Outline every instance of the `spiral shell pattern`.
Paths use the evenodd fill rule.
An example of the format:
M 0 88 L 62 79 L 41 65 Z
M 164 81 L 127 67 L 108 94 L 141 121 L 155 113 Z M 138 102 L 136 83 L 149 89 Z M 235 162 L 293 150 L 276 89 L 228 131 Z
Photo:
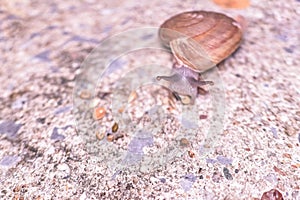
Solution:
M 165 45 L 170 47 L 174 55 L 180 63 L 184 64 L 195 71 L 201 72 L 211 68 L 232 54 L 240 45 L 243 33 L 241 28 L 238 22 L 232 18 L 224 14 L 210 11 L 191 11 L 178 14 L 165 21 L 160 27 L 159 36 L 163 43 Z

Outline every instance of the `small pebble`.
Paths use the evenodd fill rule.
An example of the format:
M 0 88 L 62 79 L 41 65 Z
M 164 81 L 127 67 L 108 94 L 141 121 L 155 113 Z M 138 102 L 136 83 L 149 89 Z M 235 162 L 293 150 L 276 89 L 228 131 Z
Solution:
M 104 138 L 105 134 L 104 132 L 96 131 L 96 137 L 98 140 L 102 140 Z
M 188 174 L 184 176 L 185 179 L 191 181 L 191 182 L 195 182 L 197 178 L 195 175 L 191 174 Z
M 162 183 L 166 183 L 166 179 L 164 178 L 160 178 L 160 180 Z
M 143 130 L 139 130 L 135 135 L 130 142 L 128 146 L 128 152 L 134 155 L 143 155 L 143 148 L 149 146 L 153 145 L 153 137 L 151 133 Z
M 292 157 L 292 155 L 288 153 L 283 153 L 283 157 L 291 159 Z
M 50 61 L 49 54 L 52 52 L 50 50 L 46 50 L 34 56 L 34 58 L 36 58 L 42 61 L 49 62 Z
M 91 100 L 90 103 L 89 107 L 92 109 L 96 107 L 98 104 L 99 106 L 100 100 L 99 98 L 95 98 Z
M 293 191 L 292 194 L 293 199 L 297 199 L 298 196 L 300 199 L 300 191 Z
M 296 134 L 296 130 L 293 126 L 287 125 L 285 127 L 285 132 L 288 136 L 292 136 Z
M 79 97 L 82 99 L 90 99 L 91 97 L 91 93 L 89 91 L 85 90 L 83 90 L 82 92 L 81 90 Z
M 279 168 L 275 166 L 273 166 L 274 171 L 278 173 L 283 176 L 286 176 L 287 175 L 286 172 L 283 171 Z
M 208 159 L 207 157 L 206 162 L 210 164 L 214 164 L 217 163 L 217 160 L 209 158 Z
M 16 185 L 18 186 L 14 187 L 13 192 L 19 192 L 21 189 L 21 185 Z
M 5 121 L 1 123 L 0 124 L 0 134 L 4 134 L 10 139 L 15 139 L 17 135 L 18 130 L 23 126 L 20 124 L 18 124 L 12 121 Z
M 66 137 L 58 132 L 59 130 L 59 128 L 55 127 L 52 132 L 51 137 L 50 135 L 50 139 L 55 140 L 64 140 L 65 138 Z
M 217 156 L 217 158 L 216 158 L 220 164 L 227 165 L 228 165 L 232 164 L 233 160 L 230 158 L 229 158 L 222 156 Z
M 293 53 L 294 51 L 295 50 L 291 47 L 284 47 L 284 50 L 288 53 Z
M 108 134 L 107 137 L 107 141 L 112 142 L 114 139 L 114 135 L 112 134 Z
M 56 175 L 60 178 L 65 179 L 69 177 L 71 172 L 71 170 L 69 166 L 70 165 L 68 165 L 65 163 L 60 163 L 62 164 L 58 164 L 56 167 L 57 169 L 57 173 Z
M 193 151 L 189 150 L 188 153 L 189 157 L 191 158 L 195 158 L 195 153 Z
M 56 115 L 68 112 L 69 111 L 72 109 L 72 106 L 65 106 L 60 108 L 59 108 L 54 111 L 55 116 Z
M 158 183 L 159 179 L 155 177 L 151 176 L 149 179 L 151 183 L 156 184 Z
M 107 141 L 112 142 L 112 141 L 117 140 L 125 136 L 124 135 L 123 133 L 119 133 L 113 134 L 109 133 L 107 136 Z
M 12 103 L 11 108 L 14 109 L 22 109 L 24 105 L 25 105 L 28 100 L 26 96 L 22 95 L 24 96 L 22 96 L 18 98 Z
M 223 169 L 223 172 L 226 179 L 231 180 L 233 180 L 233 178 L 229 171 L 225 166 Z
M 201 115 L 199 116 L 200 120 L 205 119 L 207 119 L 208 116 L 206 115 Z
M 264 177 L 265 179 L 266 180 L 271 183 L 275 185 L 276 183 L 277 185 L 278 180 L 275 173 L 269 173 L 268 175 Z
M 47 118 L 38 118 L 35 120 L 39 123 L 44 124 L 46 119 Z
M 220 173 L 218 172 L 214 172 L 212 176 L 212 181 L 218 183 L 220 182 L 222 177 Z
M 106 111 L 103 107 L 99 107 L 95 109 L 94 112 L 93 116 L 95 120 L 99 120 L 103 118 L 105 116 L 106 112 Z
M 120 133 L 118 133 L 114 135 L 114 139 L 116 140 L 121 138 L 124 137 L 124 134 Z
M 277 129 L 273 127 L 270 128 L 272 129 L 270 129 L 273 134 L 273 137 L 276 139 L 278 139 Z
M 181 96 L 181 102 L 185 105 L 187 105 L 191 103 L 191 98 L 188 96 Z
M 133 93 L 132 91 L 128 98 L 128 103 L 132 103 L 137 97 L 137 94 L 134 90 Z
M 119 124 L 115 122 L 112 127 L 112 131 L 113 133 L 117 132 L 119 127 L 118 125 Z
M 5 156 L 1 159 L 0 164 L 1 166 L 10 167 L 8 168 L 13 167 L 15 166 L 15 165 L 21 161 L 21 157 L 17 156 Z
M 133 177 L 132 181 L 135 185 L 136 184 L 139 182 L 139 179 L 136 177 Z
M 132 183 L 128 183 L 126 186 L 126 190 L 130 190 L 130 189 L 134 188 Z
M 181 138 L 180 141 L 180 146 L 183 147 L 188 147 L 190 144 L 189 140 L 185 138 Z
M 182 187 L 185 192 L 189 191 L 192 187 L 197 178 L 197 177 L 192 174 L 187 174 L 187 176 L 186 174 L 180 182 L 181 187 Z
M 118 111 L 119 113 L 123 113 L 125 108 L 123 105 L 122 107 L 118 109 Z
M 80 200 L 86 200 L 87 198 L 86 192 L 85 192 L 83 193 L 82 193 L 79 199 Z
M 198 173 L 201 173 L 202 172 L 202 168 L 201 167 L 198 169 Z

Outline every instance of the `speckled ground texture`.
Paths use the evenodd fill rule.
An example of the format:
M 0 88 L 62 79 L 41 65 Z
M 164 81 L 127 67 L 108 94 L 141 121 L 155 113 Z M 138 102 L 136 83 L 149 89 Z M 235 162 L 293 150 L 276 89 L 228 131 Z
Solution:
M 1 0 L 0 5 L 0 134 L 0 199 L 261 199 L 263 193 L 273 189 L 278 190 L 285 199 L 300 200 L 300 72 L 299 27 L 300 4 L 299 0 L 269 1 L 253 0 L 247 9 L 239 10 L 221 8 L 209 1 L 173 1 L 168 3 L 156 0 L 138 3 L 131 1 L 68 0 L 60 1 Z M 215 149 L 203 158 L 196 144 L 179 157 L 174 158 L 168 164 L 146 172 L 122 172 L 115 176 L 113 171 L 109 169 L 104 160 L 97 159 L 97 155 L 91 153 L 87 145 L 87 140 L 76 129 L 76 111 L 73 104 L 73 93 L 76 75 L 80 73 L 80 65 L 86 57 L 103 39 L 132 28 L 147 27 L 157 27 L 166 19 L 175 14 L 183 11 L 200 9 L 218 11 L 235 16 L 241 15 L 245 18 L 247 27 L 242 44 L 238 51 L 219 66 L 218 70 L 225 88 L 226 110 L 224 118 L 223 130 L 215 144 Z M 96 103 L 106 108 L 107 113 L 103 120 L 95 121 L 105 131 L 114 123 L 109 107 L 111 95 L 102 85 L 96 97 Z M 203 128 L 207 126 L 210 115 L 206 108 L 209 104 L 209 95 L 198 95 L 195 105 L 201 105 L 199 112 L 199 123 Z M 153 104 L 150 93 L 138 91 L 138 102 L 131 107 L 134 117 L 139 118 L 138 110 Z M 153 88 L 156 100 L 163 105 L 180 104 L 161 87 Z M 166 140 L 175 132 L 176 122 L 171 118 L 163 124 L 161 134 Z M 118 64 L 143 63 L 143 51 L 128 59 L 132 61 Z M 127 133 L 123 138 L 119 138 L 115 143 L 119 148 L 131 133 Z M 171 57 L 164 56 L 163 60 L 171 67 Z M 107 140 L 92 133 L 88 138 Z M 144 56 L 152 53 L 146 52 Z

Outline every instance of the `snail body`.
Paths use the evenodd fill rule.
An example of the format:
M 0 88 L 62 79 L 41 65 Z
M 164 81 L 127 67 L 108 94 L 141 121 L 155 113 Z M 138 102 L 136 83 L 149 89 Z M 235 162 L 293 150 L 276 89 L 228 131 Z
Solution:
M 215 12 L 205 11 L 189 11 L 174 16 L 167 20 L 160 26 L 159 33 L 159 37 L 164 45 L 170 48 L 177 62 L 182 67 L 175 69 L 174 76 L 157 76 L 158 80 L 163 79 L 170 82 L 170 88 L 173 92 L 191 97 L 191 102 L 194 101 L 197 94 L 197 87 L 207 84 L 212 84 L 212 81 L 207 81 L 199 80 L 199 73 L 203 72 L 212 68 L 232 54 L 240 45 L 242 38 L 242 29 L 238 22 L 232 18 L 224 14 Z

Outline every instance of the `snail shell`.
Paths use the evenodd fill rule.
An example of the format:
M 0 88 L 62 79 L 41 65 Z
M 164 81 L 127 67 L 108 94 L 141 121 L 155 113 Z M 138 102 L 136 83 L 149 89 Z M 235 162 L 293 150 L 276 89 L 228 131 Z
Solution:
M 215 66 L 234 52 L 238 47 L 242 38 L 242 31 L 241 27 L 237 21 L 223 14 L 215 12 L 205 11 L 191 11 L 178 14 L 165 21 L 161 26 L 159 32 L 159 36 L 163 43 L 165 45 L 170 47 L 174 56 L 180 64 L 184 64 L 194 71 L 201 72 L 205 71 Z

